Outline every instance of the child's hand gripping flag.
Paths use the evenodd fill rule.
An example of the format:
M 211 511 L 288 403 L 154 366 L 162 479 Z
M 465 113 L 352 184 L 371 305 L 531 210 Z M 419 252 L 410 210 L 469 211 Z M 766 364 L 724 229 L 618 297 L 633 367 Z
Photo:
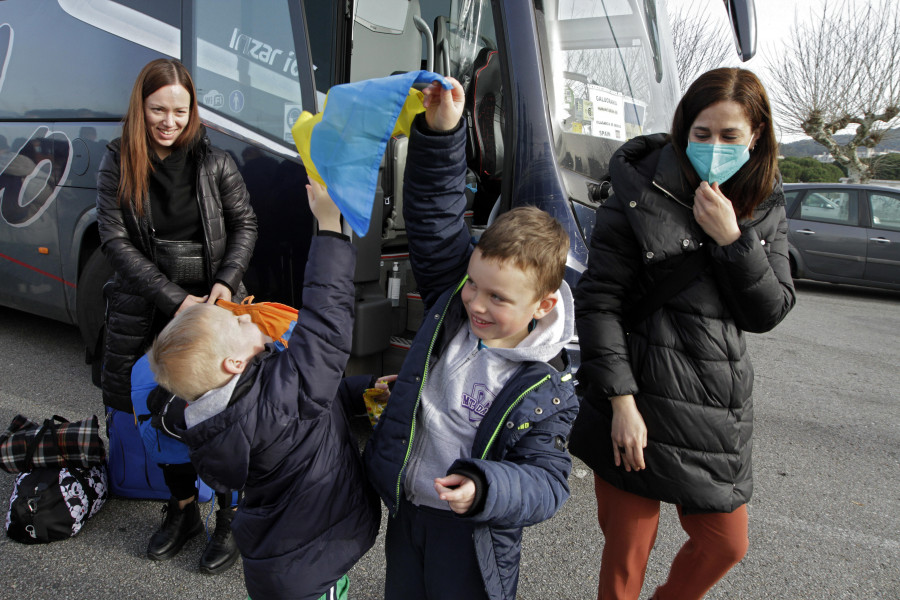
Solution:
M 309 177 L 318 181 L 327 187 L 331 197 L 355 233 L 361 237 L 368 232 L 377 183 L 378 171 L 387 143 L 392 135 L 403 134 L 408 136 L 413 118 L 424 109 L 421 92 L 412 89 L 413 84 L 440 81 L 444 89 L 452 89 L 452 85 L 440 75 L 422 70 L 381 78 L 334 86 L 329 90 L 323 111 L 315 115 L 304 111 L 292 127 L 292 135 Z

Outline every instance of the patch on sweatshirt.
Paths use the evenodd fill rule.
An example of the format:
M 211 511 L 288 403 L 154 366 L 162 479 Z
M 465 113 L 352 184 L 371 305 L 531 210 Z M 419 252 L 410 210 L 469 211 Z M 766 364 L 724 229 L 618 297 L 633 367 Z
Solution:
M 462 393 L 462 399 L 461 406 L 468 411 L 469 422 L 477 426 L 483 419 L 494 400 L 495 395 L 488 390 L 485 384 L 479 383 L 473 385 L 471 393 Z

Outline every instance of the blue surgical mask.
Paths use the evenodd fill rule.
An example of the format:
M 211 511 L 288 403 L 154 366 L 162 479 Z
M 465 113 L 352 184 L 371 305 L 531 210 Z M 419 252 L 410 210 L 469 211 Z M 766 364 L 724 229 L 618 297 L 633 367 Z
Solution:
M 706 181 L 711 184 L 715 182 L 722 184 L 734 175 L 750 158 L 749 146 L 737 144 L 723 144 L 697 143 L 689 141 L 686 154 L 701 180 Z

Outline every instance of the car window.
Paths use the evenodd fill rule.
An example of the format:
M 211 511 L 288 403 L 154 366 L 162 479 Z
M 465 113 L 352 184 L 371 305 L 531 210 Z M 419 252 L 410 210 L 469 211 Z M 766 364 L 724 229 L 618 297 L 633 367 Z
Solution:
M 801 191 L 797 190 L 792 191 L 784 191 L 785 199 L 785 206 L 787 207 L 787 211 L 788 215 L 792 214 L 796 199 L 800 192 Z
M 870 193 L 869 197 L 873 226 L 875 228 L 900 231 L 900 195 L 896 195 L 879 192 L 877 193 Z
M 855 194 L 848 191 L 834 190 L 823 190 L 819 191 L 810 191 L 801 201 L 799 217 L 802 219 L 830 223 L 854 225 L 858 224 L 858 209 Z

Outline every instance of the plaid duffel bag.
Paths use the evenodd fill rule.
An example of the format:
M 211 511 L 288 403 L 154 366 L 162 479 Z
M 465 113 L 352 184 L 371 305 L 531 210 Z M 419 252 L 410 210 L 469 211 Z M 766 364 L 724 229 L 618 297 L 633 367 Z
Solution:
M 77 422 L 71 422 L 57 415 L 38 424 L 21 415 L 17 415 L 4 433 L 0 434 L 0 468 L 11 473 L 19 473 L 42 467 L 57 468 L 66 466 L 87 468 L 105 463 L 106 453 L 104 443 L 100 436 L 98 419 L 96 415 Z

